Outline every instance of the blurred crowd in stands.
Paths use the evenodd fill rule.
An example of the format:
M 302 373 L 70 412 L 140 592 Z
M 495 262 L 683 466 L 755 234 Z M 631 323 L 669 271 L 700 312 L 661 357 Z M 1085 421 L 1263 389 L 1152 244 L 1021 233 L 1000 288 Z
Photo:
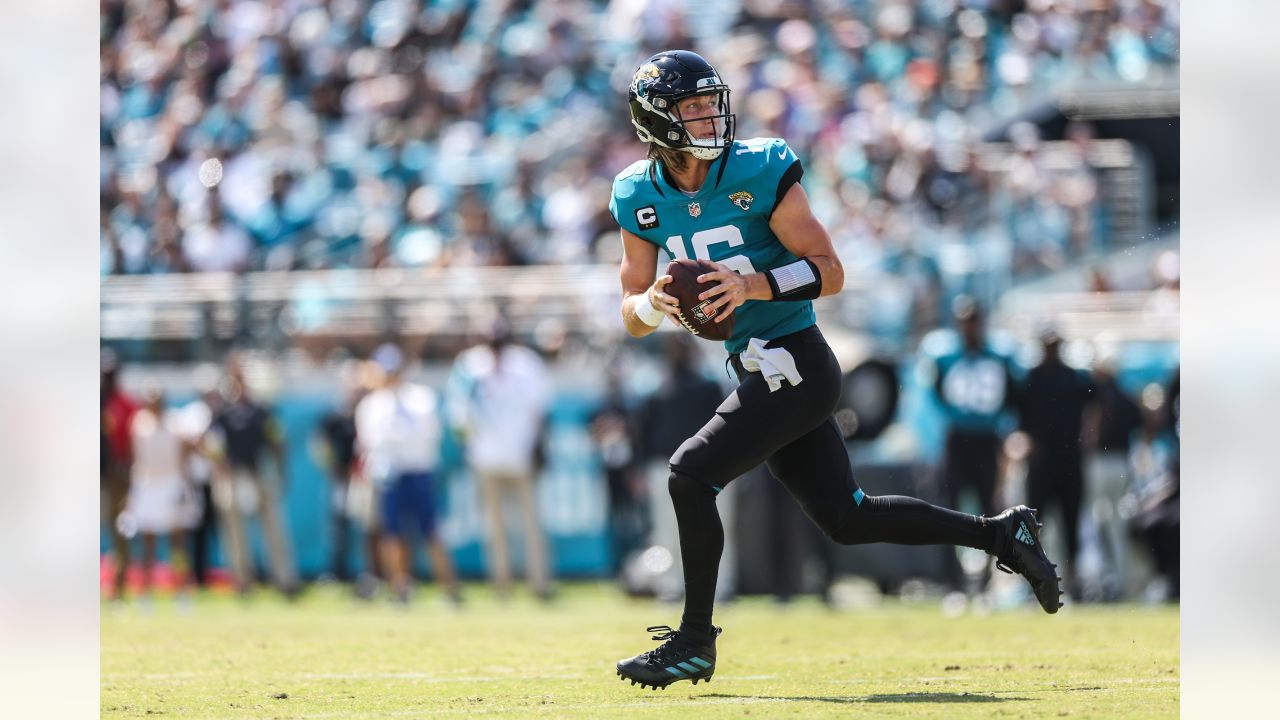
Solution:
M 1088 162 L 1091 126 L 1075 123 L 1066 132 L 1076 160 L 1048 170 L 1034 125 L 1013 127 L 1008 158 L 993 168 L 979 161 L 983 133 L 1033 108 L 1066 84 L 1095 81 L 1154 82 L 1177 77 L 1179 0 L 507 0 L 101 0 L 101 273 L 107 274 L 589 262 L 614 260 L 620 250 L 607 208 L 612 176 L 644 153 L 628 122 L 624 90 L 638 62 L 659 49 L 687 46 L 708 56 L 732 87 L 740 137 L 785 137 L 807 164 L 806 188 L 846 263 L 866 277 L 893 277 L 935 323 L 945 312 L 945 299 L 934 302 L 940 274 L 993 265 L 1016 275 L 1053 267 L 1107 243 L 1096 178 Z

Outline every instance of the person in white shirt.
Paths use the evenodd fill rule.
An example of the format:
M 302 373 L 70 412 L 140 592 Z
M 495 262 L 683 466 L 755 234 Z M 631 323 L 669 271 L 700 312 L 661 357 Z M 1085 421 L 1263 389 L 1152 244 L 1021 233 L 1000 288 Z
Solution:
M 159 535 L 168 535 L 171 564 L 181 590 L 187 586 L 187 564 L 184 533 L 193 524 L 198 512 L 193 489 L 186 475 L 185 464 L 191 445 L 184 441 L 174 414 L 165 409 L 164 397 L 159 388 L 152 386 L 144 392 L 144 406 L 136 415 L 131 427 L 133 458 L 128 498 L 123 520 L 126 535 L 142 534 L 143 544 L 144 596 L 150 590 L 156 553 L 156 540 Z
M 436 473 L 439 462 L 442 429 L 436 393 L 431 388 L 404 380 L 405 360 L 401 351 L 393 345 L 382 345 L 373 353 L 372 360 L 385 374 L 385 385 L 365 396 L 357 405 L 355 415 L 357 449 L 361 453 L 364 471 L 380 490 L 381 537 L 379 548 L 383 569 L 397 599 L 406 603 L 410 594 L 409 549 L 405 540 L 406 520 L 413 520 L 424 539 L 434 572 L 450 600 L 456 604 L 461 601 L 460 590 L 451 560 L 436 531 Z
M 486 517 L 488 566 L 497 593 L 502 597 L 510 594 L 511 574 L 503 512 L 504 499 L 512 495 L 517 501 L 523 521 L 526 556 L 526 578 L 537 597 L 548 600 L 552 591 L 547 554 L 534 500 L 533 483 L 541 464 L 541 444 L 551 387 L 545 365 L 535 351 L 512 342 L 505 324 L 499 324 L 492 332 L 490 342 L 467 349 L 456 358 L 448 392 L 447 406 L 451 425 L 465 443 L 467 463 L 478 486 Z

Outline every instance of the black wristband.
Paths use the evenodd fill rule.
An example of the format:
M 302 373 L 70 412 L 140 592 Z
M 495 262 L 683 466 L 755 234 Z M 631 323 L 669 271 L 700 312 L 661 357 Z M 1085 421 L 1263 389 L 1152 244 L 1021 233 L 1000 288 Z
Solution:
M 783 301 L 811 300 L 820 297 L 822 285 L 820 272 L 815 263 L 807 258 L 802 259 L 784 266 L 766 271 L 766 276 L 773 294 L 772 300 Z

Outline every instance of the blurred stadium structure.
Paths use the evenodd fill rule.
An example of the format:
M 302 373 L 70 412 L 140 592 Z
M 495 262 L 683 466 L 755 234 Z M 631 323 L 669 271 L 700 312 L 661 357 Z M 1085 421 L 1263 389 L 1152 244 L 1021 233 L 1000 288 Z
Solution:
M 452 358 L 501 312 L 519 335 L 552 359 L 561 392 L 550 467 L 540 497 L 561 572 L 594 574 L 604 565 L 603 493 L 586 426 L 610 364 L 627 363 L 629 395 L 640 398 L 657 384 L 656 341 L 627 342 L 618 316 L 617 231 L 607 210 L 611 178 L 644 152 L 628 122 L 624 88 L 639 60 L 662 47 L 693 47 L 714 62 L 732 88 L 740 136 L 784 136 L 806 164 L 804 185 L 849 271 L 845 292 L 817 303 L 821 324 L 848 369 L 873 356 L 900 368 L 902 396 L 895 425 L 856 454 L 867 465 L 936 463 L 942 431 L 916 367 L 946 333 L 950 303 L 964 293 L 993 309 L 992 324 L 1026 367 L 1033 358 L 1023 351 L 1050 321 L 1068 342 L 1067 361 L 1088 368 L 1099 346 L 1119 354 L 1123 384 L 1133 395 L 1174 375 L 1178 352 L 1178 0 L 614 0 L 610 2 L 519 0 L 281 0 L 103 0 L 101 59 L 101 329 L 103 341 L 129 363 L 124 380 L 160 379 L 178 399 L 195 393 L 190 369 L 239 347 L 283 418 L 291 450 L 289 512 L 306 576 L 323 564 L 325 479 L 306 453 L 312 423 L 335 402 L 340 364 L 394 337 L 424 362 L 420 375 L 439 388 Z M 445 530 L 467 573 L 479 564 L 474 500 L 456 479 Z M 703 343 L 713 375 L 719 349 Z

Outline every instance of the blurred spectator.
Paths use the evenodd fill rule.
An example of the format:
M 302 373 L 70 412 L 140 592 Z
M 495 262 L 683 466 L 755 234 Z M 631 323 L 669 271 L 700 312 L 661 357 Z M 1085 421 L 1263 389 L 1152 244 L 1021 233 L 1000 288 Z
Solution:
M 1114 600 L 1128 595 L 1131 589 L 1129 572 L 1131 549 L 1128 529 L 1121 512 L 1121 501 L 1130 490 L 1132 477 L 1129 462 L 1132 435 L 1142 426 L 1142 416 L 1138 406 L 1120 386 L 1116 379 L 1116 359 L 1114 351 L 1104 350 L 1095 362 L 1091 380 L 1097 397 L 1086 409 L 1085 446 L 1087 452 L 1085 506 L 1099 535 L 1105 558 L 1101 589 L 1103 600 Z
M 1062 340 L 1052 329 L 1041 334 L 1043 358 L 1028 374 L 1020 403 L 1020 428 L 1030 440 L 1027 476 L 1027 504 L 1038 511 L 1038 516 L 1044 518 L 1052 508 L 1061 513 L 1061 527 L 1068 550 L 1062 561 L 1066 568 L 1062 574 L 1065 589 L 1074 600 L 1081 600 L 1083 593 L 1077 565 L 1080 555 L 1080 523 L 1084 489 L 1082 433 L 1085 409 L 1096 399 L 1096 391 L 1086 374 L 1065 364 L 1060 355 Z
M 408 522 L 415 526 L 428 551 L 434 573 L 450 602 L 461 603 L 460 589 L 450 557 L 437 531 L 437 478 L 443 429 L 437 395 L 431 388 L 404 380 L 406 364 L 402 350 L 386 343 L 375 350 L 371 359 L 384 374 L 384 386 L 371 392 L 356 405 L 354 419 L 357 445 L 362 455 L 364 471 L 378 489 L 381 538 L 379 544 L 382 566 L 395 597 L 400 602 L 408 602 L 410 594 L 410 547 L 407 540 Z
M 119 380 L 120 364 L 118 357 L 112 350 L 103 347 L 100 358 L 100 468 L 101 520 L 110 534 L 114 553 L 113 594 L 114 599 L 123 599 L 126 573 L 130 558 L 129 541 L 121 532 L 120 519 L 128 498 L 133 451 L 131 424 L 140 405 L 121 388 Z
M 658 580 L 658 595 L 666 600 L 680 599 L 683 593 L 683 575 L 679 558 L 679 538 L 674 509 L 670 502 L 654 502 L 655 498 L 665 499 L 670 473 L 669 460 L 686 438 L 694 436 L 725 398 L 725 393 L 719 385 L 704 376 L 698 362 L 697 342 L 689 333 L 673 332 L 662 338 L 666 372 L 659 386 L 643 405 L 638 422 L 640 460 L 643 465 L 651 515 L 652 532 L 649 543 L 666 549 L 675 562 Z M 726 532 L 731 532 L 731 501 L 725 502 L 730 493 L 726 491 L 717 500 Z M 717 591 L 732 587 L 724 577 L 732 563 L 722 557 Z M 732 551 L 726 535 L 725 551 Z
M 1087 122 L 1073 121 L 1067 124 L 1064 133 L 1071 159 L 1067 169 L 1060 172 L 1055 197 L 1067 211 L 1070 225 L 1069 251 L 1074 256 L 1082 256 L 1094 251 L 1106 249 L 1102 246 L 1098 207 L 1099 177 L 1091 157 L 1094 135 L 1094 127 Z M 1101 273 L 1099 269 L 1093 268 L 1093 282 L 1098 283 Z M 1109 288 L 1101 287 L 1100 292 Z
M 1131 492 L 1125 499 L 1124 505 L 1132 527 L 1148 549 L 1158 575 L 1158 581 L 1147 587 L 1147 596 L 1162 600 L 1177 601 L 1180 595 L 1180 484 L 1177 440 L 1166 421 L 1169 412 L 1164 389 L 1153 383 L 1143 390 L 1142 404 L 1143 424 L 1131 447 L 1130 460 L 1134 481 Z
M 175 413 L 176 433 L 192 448 L 186 455 L 186 473 L 195 488 L 199 513 L 191 528 L 192 542 L 191 563 L 195 582 L 202 587 L 208 586 L 212 546 L 217 524 L 217 512 L 213 497 L 214 474 L 216 470 L 214 462 L 208 455 L 205 440 L 214 416 L 221 410 L 222 400 L 217 390 L 218 372 L 214 365 L 203 365 L 196 368 L 193 375 L 199 393 L 198 397 Z
M 366 391 L 354 377 L 348 377 L 339 404 L 322 418 L 316 430 L 322 451 L 320 464 L 326 471 L 331 483 L 330 494 L 330 521 L 332 549 L 328 573 L 341 582 L 353 581 L 356 595 L 368 600 L 376 587 L 377 539 L 367 522 L 362 523 L 354 510 L 353 484 L 357 485 L 356 496 L 362 479 L 357 469 L 357 436 L 355 412 Z M 351 541 L 358 536 L 362 557 L 362 567 L 358 577 L 349 566 Z
M 158 387 L 149 387 L 144 394 L 144 406 L 135 414 L 130 431 L 133 449 L 133 460 L 127 506 L 121 521 L 127 536 L 142 535 L 143 597 L 148 596 L 153 582 L 158 537 L 163 536 L 168 540 L 170 563 L 180 590 L 185 589 L 190 579 L 185 534 L 198 520 L 199 512 L 195 491 L 185 470 L 185 462 L 192 446 L 184 441 L 174 413 L 166 409 L 164 395 Z
M 486 519 L 488 566 L 497 593 L 504 597 L 510 594 L 511 574 L 503 507 L 510 498 L 517 502 L 523 523 L 526 558 L 525 576 L 532 590 L 539 598 L 550 598 L 552 590 L 545 540 L 538 521 L 533 482 L 542 468 L 544 435 L 552 388 L 546 367 L 536 352 L 514 341 L 504 318 L 492 326 L 487 342 L 461 352 L 454 363 L 447 401 L 451 425 L 463 441 L 467 462 L 478 488 Z
M 641 549 L 648 530 L 648 513 L 647 494 L 643 479 L 638 471 L 635 444 L 637 434 L 635 412 L 624 396 L 621 371 L 616 364 L 610 363 L 605 370 L 606 388 L 601 407 L 592 415 L 590 431 L 604 471 L 608 496 L 609 517 L 608 522 L 611 555 L 610 570 L 615 574 L 620 572 L 626 557 Z
M 267 546 L 270 569 L 275 586 L 288 597 L 294 597 L 300 589 L 286 522 L 282 495 L 285 491 L 286 471 L 283 431 L 278 421 L 267 408 L 260 405 L 250 397 L 242 366 L 234 354 L 227 359 L 225 401 L 212 420 L 211 428 L 216 434 L 214 446 L 222 463 L 221 492 L 214 490 L 214 500 L 226 508 L 224 525 L 231 562 L 241 592 L 248 591 L 255 575 L 246 524 L 248 517 L 256 515 L 260 521 Z M 263 454 L 269 451 L 274 460 L 274 467 L 263 466 Z
M 959 297 L 954 304 L 953 313 L 961 338 L 961 346 L 936 360 L 934 390 L 947 421 L 942 488 L 943 506 L 960 507 L 961 492 L 972 492 L 983 515 L 994 515 L 996 508 L 996 486 L 1001 439 L 1001 425 L 1004 414 L 1017 405 L 1017 385 L 1012 372 L 1011 360 L 993 349 L 986 340 L 984 313 L 970 297 Z M 943 551 L 948 581 L 954 590 L 964 590 L 963 575 L 954 548 L 946 547 Z M 983 586 L 989 578 L 989 571 L 983 574 Z

